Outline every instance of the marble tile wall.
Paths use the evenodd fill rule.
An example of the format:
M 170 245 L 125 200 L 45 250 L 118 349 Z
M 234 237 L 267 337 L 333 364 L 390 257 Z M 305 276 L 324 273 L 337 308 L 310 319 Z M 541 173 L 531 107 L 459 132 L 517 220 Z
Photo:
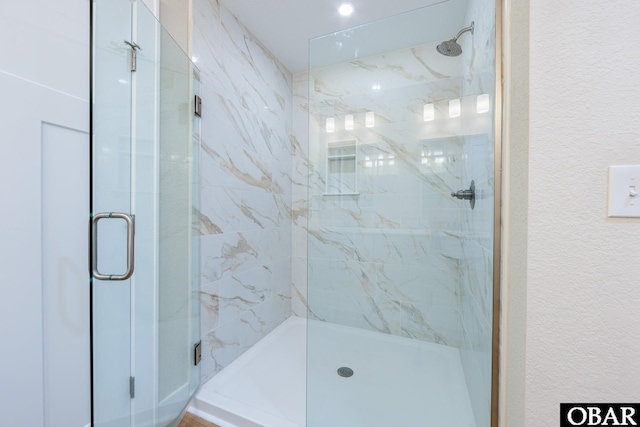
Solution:
M 201 256 L 201 330 L 203 346 L 202 381 L 206 381 L 291 315 L 291 258 L 292 230 L 291 224 L 292 164 L 292 107 L 293 79 L 291 74 L 245 29 L 229 11 L 216 0 L 193 0 L 192 56 L 200 70 L 203 107 L 202 125 L 200 234 Z
M 494 175 L 494 144 L 493 109 L 495 102 L 495 3 L 485 0 L 470 0 L 466 22 L 475 21 L 474 36 L 461 39 L 462 48 L 470 54 L 464 56 L 462 95 L 490 94 L 491 111 L 477 116 L 483 123 L 479 126 L 480 132 L 467 130 L 468 123 L 463 131 L 466 136 L 463 144 L 465 155 L 463 178 L 465 183 L 475 180 L 478 199 L 474 210 L 463 210 L 462 221 L 461 294 L 461 326 L 460 353 L 477 427 L 488 427 L 490 423 L 493 275 Z
M 477 53 L 449 59 L 436 54 L 433 43 L 318 69 L 291 76 L 217 0 L 194 0 L 193 54 L 202 73 L 202 91 L 205 104 L 202 126 L 201 223 L 202 280 L 201 299 L 204 352 L 203 381 L 211 377 L 292 313 L 332 322 L 460 347 L 472 401 L 479 427 L 487 424 L 490 395 L 491 292 L 493 196 L 493 140 L 491 114 L 474 114 L 476 95 L 493 92 L 493 56 Z M 352 195 L 327 195 L 328 147 L 344 141 L 355 141 L 357 186 L 350 182 Z M 493 11 L 472 0 L 468 20 L 476 20 L 476 35 L 462 40 L 463 48 L 493 48 Z M 465 203 L 451 199 L 450 192 L 465 188 L 473 178 L 482 197 L 473 213 Z M 458 118 L 448 118 L 448 100 L 461 98 L 463 114 Z M 435 104 L 435 121 L 423 122 L 423 104 Z M 365 127 L 365 112 L 375 113 L 375 127 Z M 354 115 L 354 130 L 344 129 L 344 115 Z M 335 132 L 326 133 L 326 118 L 335 118 Z
M 310 108 L 309 148 L 294 154 L 294 168 L 300 180 L 309 171 L 308 206 L 304 205 L 304 192 L 294 190 L 294 204 L 302 214 L 294 220 L 293 247 L 303 248 L 308 237 L 308 294 L 303 294 L 306 263 L 294 261 L 293 285 L 294 311 L 301 315 L 306 306 L 312 318 L 455 346 L 461 344 L 461 266 L 463 233 L 461 223 L 467 205 L 451 198 L 450 193 L 465 187 L 465 134 L 481 134 L 485 122 L 475 114 L 475 96 L 462 97 L 462 117 L 449 118 L 449 100 L 460 98 L 464 83 L 461 72 L 464 59 L 444 57 L 436 53 L 434 43 L 313 70 L 307 75 L 295 75 L 294 117 L 299 118 Z M 358 195 L 326 195 L 336 190 L 327 187 L 328 165 L 328 146 L 355 140 L 357 184 L 345 188 Z M 435 121 L 423 121 L 424 103 L 435 103 Z M 294 133 L 299 141 L 304 141 L 305 127 L 294 121 Z M 354 115 L 354 130 L 345 130 L 344 117 L 348 114 Z M 366 112 L 375 113 L 375 127 L 365 127 Z M 326 118 L 335 119 L 335 131 L 330 133 L 326 129 Z M 306 84 L 310 95 L 308 105 L 304 96 Z
M 309 76 L 307 72 L 294 74 L 293 91 L 293 136 L 292 177 L 292 292 L 292 313 L 300 317 L 306 317 L 308 308 L 307 299 L 307 253 L 308 181 L 310 168 L 309 155 L 309 141 L 310 125 L 313 126 L 312 133 L 318 133 L 316 121 L 309 121 Z

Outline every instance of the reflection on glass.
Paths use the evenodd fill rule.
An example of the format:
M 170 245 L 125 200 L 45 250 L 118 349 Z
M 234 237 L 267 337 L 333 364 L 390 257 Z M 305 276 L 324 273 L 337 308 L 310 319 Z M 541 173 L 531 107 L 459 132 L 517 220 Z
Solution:
M 477 113 L 481 114 L 484 113 L 489 112 L 490 108 L 490 98 L 488 94 L 482 94 L 477 96 L 477 103 L 476 110 L 477 108 Z
M 425 122 L 428 121 L 433 121 L 435 118 L 435 108 L 434 104 L 430 103 L 429 104 L 425 104 L 423 108 L 423 119 Z
M 459 117 L 461 114 L 461 103 L 460 99 L 454 99 L 449 101 L 449 117 L 452 118 Z
M 354 116 L 350 114 L 345 116 L 345 130 L 353 130 L 354 128 Z
M 375 126 L 375 116 L 374 112 L 367 112 L 365 115 L 365 125 L 367 128 L 371 128 Z
M 326 131 L 327 133 L 331 133 L 335 132 L 335 119 L 333 118 L 327 118 L 326 121 Z

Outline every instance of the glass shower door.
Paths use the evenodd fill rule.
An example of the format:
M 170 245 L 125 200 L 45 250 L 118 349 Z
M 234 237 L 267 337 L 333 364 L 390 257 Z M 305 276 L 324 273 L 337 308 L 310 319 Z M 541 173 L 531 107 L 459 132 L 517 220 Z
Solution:
M 494 178 L 495 44 L 495 0 L 451 0 L 315 39 L 310 41 L 309 98 L 309 145 L 308 248 L 307 427 L 375 427 L 398 426 L 485 427 L 491 426 L 492 364 Z M 454 37 L 460 46 L 454 50 Z
M 92 417 L 94 426 L 167 426 L 173 424 L 198 386 L 199 374 L 196 357 L 199 333 L 198 276 L 198 248 L 193 237 L 193 211 L 197 211 L 198 141 L 194 137 L 199 122 L 192 109 L 195 88 L 192 77 L 196 72 L 188 58 L 141 2 L 126 0 L 97 0 L 92 3 L 93 30 L 92 179 L 92 368 L 93 372 Z
M 131 139 L 132 94 L 130 69 L 123 61 L 127 54 L 127 46 L 122 41 L 131 41 L 132 6 L 129 1 L 101 2 L 93 2 L 94 12 L 94 80 L 93 85 L 94 99 L 92 115 L 92 213 L 111 212 L 132 214 L 131 182 L 132 178 Z M 126 382 L 129 381 L 131 362 L 131 279 L 116 281 L 104 281 L 93 278 L 92 283 L 92 391 L 92 423 L 97 426 L 131 425 L 131 404 Z M 127 229 L 125 221 L 111 219 L 98 222 L 98 241 L 93 240 L 91 245 L 97 245 L 98 259 L 91 266 L 106 274 L 123 274 L 127 268 Z

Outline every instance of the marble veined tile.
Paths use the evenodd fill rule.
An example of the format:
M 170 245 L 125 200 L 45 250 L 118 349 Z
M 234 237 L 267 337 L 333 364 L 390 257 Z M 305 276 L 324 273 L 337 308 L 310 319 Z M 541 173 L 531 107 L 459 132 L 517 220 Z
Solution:
M 201 376 L 204 381 L 208 380 L 238 357 L 240 348 L 240 329 L 241 325 L 239 320 L 221 325 L 212 331 L 203 335 L 202 340 L 203 345 L 202 358 Z
M 208 282 L 214 281 L 258 266 L 259 249 L 258 232 L 239 233 L 228 233 L 202 237 L 201 254 L 201 270 L 202 280 Z
M 457 309 L 459 305 L 459 285 L 458 280 L 460 273 L 457 263 L 449 262 L 441 259 L 429 260 L 422 266 L 407 266 L 388 264 L 382 264 L 378 272 L 378 294 L 383 295 L 388 299 L 405 303 L 417 302 L 423 304 L 428 304 Z
M 292 77 L 225 7 L 197 0 L 196 4 L 194 50 L 202 76 L 205 105 L 202 129 L 203 155 L 201 223 L 202 245 L 202 276 L 204 281 L 220 281 L 220 320 L 225 326 L 238 321 L 257 306 L 278 310 L 271 318 L 282 318 L 289 312 L 290 290 L 284 290 L 281 284 L 276 288 L 271 277 L 275 261 L 291 256 L 291 233 L 280 231 L 291 225 L 291 139 Z M 280 273 L 280 280 L 290 281 L 287 275 Z M 240 326 L 235 328 L 239 343 Z
M 252 308 L 264 302 L 271 296 L 272 282 L 272 272 L 268 266 L 264 266 L 244 271 L 232 276 L 223 278 L 219 283 L 219 291 L 220 323 L 223 324 L 238 318 L 243 314 Z
M 199 229 L 201 248 L 201 282 L 206 283 L 200 296 L 203 315 L 203 341 L 205 350 L 202 372 L 203 378 L 209 378 L 233 360 L 250 345 L 261 338 L 291 313 L 292 296 L 291 275 L 293 191 L 292 156 L 295 146 L 292 140 L 293 77 L 263 45 L 217 0 L 194 0 L 192 55 L 200 71 L 203 116 L 201 122 L 201 200 Z
M 418 339 L 456 347 L 459 346 L 460 339 L 459 326 L 460 321 L 458 310 L 445 307 L 436 306 L 429 304 L 410 303 L 408 304 L 402 304 L 401 315 L 401 335 L 406 337 Z
M 275 262 L 269 266 L 272 273 L 272 284 L 273 282 L 272 291 L 274 297 L 285 298 L 291 298 L 292 291 L 291 287 L 292 279 L 293 262 L 291 258 L 287 258 L 280 261 Z
M 219 326 L 220 312 L 220 307 L 219 303 L 220 299 L 219 292 L 219 282 L 218 281 L 203 285 L 202 285 L 200 289 L 200 328 L 201 333 L 204 334 L 209 332 Z
M 460 135 L 467 130 L 482 130 L 483 122 L 478 118 L 470 127 L 460 118 L 449 118 L 449 99 L 461 98 L 463 86 L 467 84 L 462 71 L 464 58 L 446 58 L 435 53 L 435 43 L 410 48 L 313 70 L 309 74 L 309 100 L 305 99 L 303 88 L 307 75 L 294 76 L 294 117 L 301 117 L 309 109 L 308 127 L 299 133 L 308 132 L 308 151 L 294 159 L 294 164 L 309 175 L 306 223 L 308 242 L 308 287 L 307 304 L 314 317 L 333 322 L 452 345 L 460 344 L 460 310 L 463 231 L 462 223 L 465 219 L 458 201 L 451 199 L 451 192 L 462 189 L 465 163 L 464 139 Z M 328 147 L 355 140 L 356 148 L 356 196 L 328 196 L 329 170 Z M 423 120 L 423 108 L 426 103 L 434 104 L 435 118 L 431 123 Z M 324 126 L 328 118 L 334 118 L 335 130 L 327 133 Z M 354 116 L 354 129 L 346 128 L 344 115 Z M 471 95 L 461 101 L 465 111 L 469 111 L 473 99 Z M 367 127 L 366 112 L 373 112 L 376 124 Z M 294 233 L 294 246 L 304 238 Z
M 274 329 L 288 317 L 288 314 L 282 310 L 279 300 L 272 298 L 244 313 L 241 318 L 240 345 L 240 353 L 242 353 L 252 346 Z
M 202 192 L 201 203 L 201 235 L 239 231 L 253 231 L 281 226 L 286 209 L 282 209 L 278 196 L 273 194 L 259 191 L 239 190 L 231 188 L 215 187 L 206 189 Z
M 234 145 L 222 145 L 214 151 L 219 158 L 220 168 L 220 172 L 218 185 L 225 187 L 246 190 L 262 191 L 278 193 L 282 193 L 282 189 L 274 179 L 270 160 L 244 148 Z

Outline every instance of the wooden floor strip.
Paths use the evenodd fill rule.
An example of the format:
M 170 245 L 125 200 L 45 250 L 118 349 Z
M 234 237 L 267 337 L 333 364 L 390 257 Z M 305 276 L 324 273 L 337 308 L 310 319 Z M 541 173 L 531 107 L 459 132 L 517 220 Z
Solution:
M 200 418 L 188 412 L 187 411 L 177 427 L 218 427 L 218 426 Z

